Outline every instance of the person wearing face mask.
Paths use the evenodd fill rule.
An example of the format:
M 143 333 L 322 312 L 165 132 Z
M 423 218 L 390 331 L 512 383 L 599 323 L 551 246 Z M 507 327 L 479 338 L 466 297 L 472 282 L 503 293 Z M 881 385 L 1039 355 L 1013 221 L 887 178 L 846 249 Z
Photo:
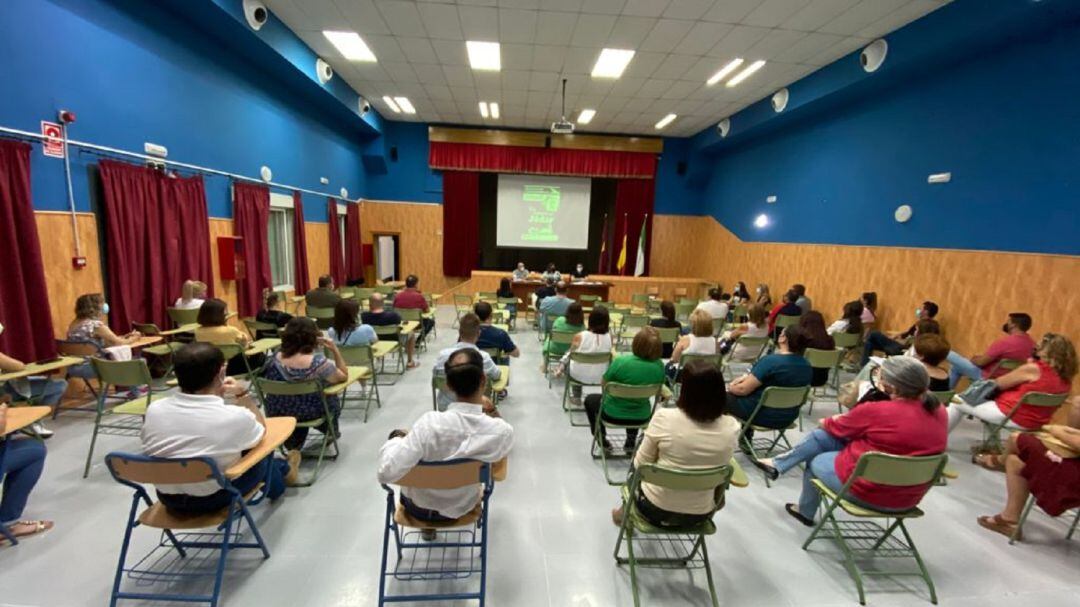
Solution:
M 839 492 L 853 472 L 860 457 L 866 452 L 879 452 L 902 456 L 928 456 L 943 453 L 947 445 L 947 416 L 945 408 L 928 393 L 929 376 L 923 364 L 914 358 L 901 356 L 886 359 L 881 366 L 879 387 L 889 396 L 888 400 L 864 403 L 846 413 L 823 419 L 820 427 L 807 435 L 790 451 L 775 458 L 755 461 L 755 465 L 773 480 L 801 464 L 805 464 L 802 490 L 798 502 L 784 505 L 788 514 L 805 525 L 813 526 L 821 495 L 811 481 L 818 479 L 835 492 Z M 860 480 L 851 487 L 848 501 L 878 510 L 902 512 L 916 507 L 930 485 L 901 486 L 883 485 Z
M 155 402 L 147 411 L 141 431 L 142 451 L 148 456 L 176 459 L 207 457 L 213 459 L 222 472 L 241 459 L 243 452 L 257 446 L 265 433 L 265 419 L 245 387 L 226 377 L 224 355 L 211 344 L 196 342 L 183 346 L 172 355 L 180 392 Z M 155 486 L 159 499 L 171 513 L 181 515 L 194 515 L 215 512 L 229 505 L 230 495 L 215 480 L 178 484 L 159 484 Z M 268 457 L 231 483 L 244 496 L 267 478 L 266 494 L 272 501 L 283 495 L 285 483 L 295 483 L 300 457 L 297 451 L 288 462 Z M 235 405 L 225 403 L 225 396 L 235 399 Z
M 584 268 L 584 264 L 578 263 L 575 268 L 571 273 L 572 278 L 577 280 L 581 280 L 585 279 L 588 275 Z
M 67 382 L 63 379 L 57 379 L 46 376 L 33 376 L 25 378 L 9 381 L 3 385 L 2 393 L 11 396 L 14 401 L 34 401 L 38 404 L 55 408 L 59 405 L 61 399 L 66 390 Z M 0 352 L 0 373 L 18 372 L 26 369 L 26 363 Z M 39 422 L 32 425 L 32 430 L 43 438 L 50 438 L 54 433 Z M 0 323 L 0 335 L 4 330 L 4 326 Z
M 864 341 L 864 352 L 861 365 L 865 366 L 869 361 L 870 357 L 875 350 L 884 351 L 889 357 L 901 354 L 906 346 L 908 341 L 914 338 L 919 321 L 935 318 L 939 310 L 937 304 L 931 301 L 924 301 L 921 307 L 915 310 L 915 322 L 905 332 L 889 335 L 879 331 L 872 331 L 868 333 Z
M 68 327 L 67 340 L 74 341 L 92 342 L 101 347 L 109 347 L 121 345 L 130 345 L 143 336 L 137 331 L 132 331 L 121 336 L 116 335 L 108 326 L 105 321 L 109 313 L 109 306 L 100 293 L 82 295 L 76 300 L 75 313 L 76 317 Z
M 512 274 L 513 280 L 517 281 L 526 280 L 529 276 L 530 273 L 523 262 L 518 262 L 517 266 Z
M 950 389 L 954 388 L 962 377 L 967 377 L 973 381 L 981 379 L 999 377 L 1007 373 L 1010 369 L 1002 368 L 998 363 L 1005 359 L 1025 362 L 1034 352 L 1036 344 L 1028 332 L 1032 325 L 1031 315 L 1020 312 L 1009 313 L 1002 330 L 1006 334 L 994 341 L 984 353 L 968 359 L 955 351 L 950 352 L 947 359 L 950 364 Z
M 767 309 L 771 309 L 773 305 L 773 301 L 767 284 L 763 283 L 759 283 L 755 291 L 756 293 L 756 298 L 755 303 L 756 303 Z

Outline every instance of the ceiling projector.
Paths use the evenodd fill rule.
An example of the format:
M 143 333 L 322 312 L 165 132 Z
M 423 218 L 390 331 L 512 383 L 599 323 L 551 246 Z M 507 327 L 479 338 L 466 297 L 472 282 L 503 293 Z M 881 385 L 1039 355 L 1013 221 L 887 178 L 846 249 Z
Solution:
M 552 123 L 550 130 L 552 134 L 573 134 L 575 126 L 574 123 L 567 121 L 564 116 L 561 120 Z

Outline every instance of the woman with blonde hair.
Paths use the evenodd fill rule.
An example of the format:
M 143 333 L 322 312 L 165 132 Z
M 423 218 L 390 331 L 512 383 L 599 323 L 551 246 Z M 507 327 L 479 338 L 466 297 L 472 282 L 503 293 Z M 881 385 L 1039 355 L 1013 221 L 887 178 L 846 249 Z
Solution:
M 677 377 L 681 358 L 683 354 L 689 354 L 714 355 L 718 353 L 717 341 L 713 336 L 713 326 L 712 317 L 706 310 L 698 308 L 694 310 L 689 317 L 691 333 L 681 336 L 675 345 L 666 370 L 668 377 L 674 380 Z
M 207 285 L 200 281 L 188 279 L 182 284 L 182 295 L 174 303 L 174 308 L 185 309 L 196 309 L 200 308 L 206 299 L 207 291 Z
M 767 310 L 771 308 L 773 304 L 773 301 L 770 294 L 768 285 L 764 283 L 759 283 L 756 290 L 757 294 L 757 298 L 755 303 L 762 306 Z
M 761 348 L 740 345 L 736 342 L 740 336 L 755 337 L 768 337 L 767 321 L 768 311 L 761 304 L 753 304 L 748 311 L 748 322 L 728 332 L 720 344 L 720 352 L 725 354 L 734 347 L 734 351 L 730 356 L 732 362 L 746 362 L 756 360 L 761 352 Z

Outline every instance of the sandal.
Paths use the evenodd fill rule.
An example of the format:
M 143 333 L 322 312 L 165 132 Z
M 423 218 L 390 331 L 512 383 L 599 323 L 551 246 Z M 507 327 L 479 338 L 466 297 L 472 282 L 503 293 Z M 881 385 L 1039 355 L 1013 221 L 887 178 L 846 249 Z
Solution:
M 991 453 L 982 453 L 973 455 L 972 462 L 987 470 L 1002 472 L 1005 471 L 1005 467 L 999 455 Z
M 417 361 L 412 361 L 408 363 L 406 367 L 407 369 L 411 369 L 418 368 L 421 364 Z
M 1012 539 L 1014 532 L 1017 540 L 1022 540 L 1022 531 L 1017 529 L 1018 523 L 1004 520 L 998 513 L 992 516 L 981 516 L 977 518 L 978 524 L 984 528 L 1001 534 Z
M 19 539 L 42 534 L 52 529 L 54 525 L 53 521 L 43 520 L 20 520 L 7 526 L 14 538 Z M 0 536 L 0 545 L 4 545 L 9 543 L 6 538 Z M 17 531 L 16 527 L 30 527 L 21 531 Z

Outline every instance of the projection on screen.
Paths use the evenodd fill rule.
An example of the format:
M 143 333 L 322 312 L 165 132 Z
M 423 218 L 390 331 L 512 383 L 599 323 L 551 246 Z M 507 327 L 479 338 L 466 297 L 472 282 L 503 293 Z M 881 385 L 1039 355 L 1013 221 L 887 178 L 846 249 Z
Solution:
M 497 214 L 497 247 L 568 249 L 588 249 L 589 212 L 591 188 L 591 180 L 587 178 L 574 178 L 518 175 L 500 175 L 498 181 Z

